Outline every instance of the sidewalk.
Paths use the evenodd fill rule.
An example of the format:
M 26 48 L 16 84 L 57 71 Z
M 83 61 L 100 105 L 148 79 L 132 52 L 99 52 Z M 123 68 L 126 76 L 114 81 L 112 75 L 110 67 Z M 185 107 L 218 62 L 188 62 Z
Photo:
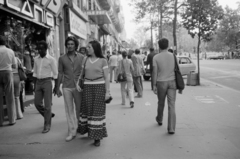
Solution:
M 17 125 L 11 126 L 0 127 L 0 158 L 7 159 L 13 159 L 17 158 L 28 159 L 42 158 L 77 159 L 158 159 L 236 159 L 240 158 L 240 98 L 240 92 L 235 91 L 225 87 L 220 86 L 205 80 L 201 80 L 201 86 L 187 86 L 182 95 L 177 94 L 176 112 L 177 116 L 176 135 L 169 135 L 167 132 L 167 106 L 166 104 L 163 126 L 158 126 L 155 119 L 157 108 L 157 98 L 150 89 L 150 82 L 144 82 L 144 97 L 140 99 L 135 99 L 135 106 L 132 110 L 128 105 L 124 106 L 121 105 L 120 85 L 115 83 L 111 83 L 111 93 L 113 97 L 113 101 L 107 105 L 107 125 L 108 137 L 102 140 L 100 148 L 92 145 L 93 141 L 88 139 L 86 135 L 78 135 L 76 139 L 70 142 L 65 142 L 65 138 L 67 134 L 67 126 L 63 98 L 58 98 L 54 97 L 53 104 L 53 112 L 57 115 L 53 118 L 51 131 L 45 135 L 41 133 L 43 126 L 43 119 L 34 106 L 27 107 L 24 114 L 24 119 L 17 121 Z

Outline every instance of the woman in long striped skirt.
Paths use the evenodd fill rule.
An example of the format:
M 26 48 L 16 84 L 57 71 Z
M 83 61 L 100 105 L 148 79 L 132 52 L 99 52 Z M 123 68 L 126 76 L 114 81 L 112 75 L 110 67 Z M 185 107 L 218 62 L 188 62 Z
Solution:
M 88 133 L 88 137 L 94 140 L 94 146 L 100 146 L 100 140 L 107 136 L 106 123 L 105 118 L 106 120 L 106 107 L 105 100 L 109 98 L 110 96 L 108 72 L 108 66 L 107 61 L 102 54 L 101 47 L 100 43 L 96 41 L 91 41 L 88 45 L 87 50 L 88 55 L 83 63 L 83 70 L 81 74 L 80 78 L 84 75 L 85 80 L 84 83 L 84 88 L 83 90 L 79 87 L 77 82 L 77 89 L 80 91 L 83 91 L 82 98 L 82 103 L 80 109 L 80 114 L 78 131 L 80 134 L 84 134 Z

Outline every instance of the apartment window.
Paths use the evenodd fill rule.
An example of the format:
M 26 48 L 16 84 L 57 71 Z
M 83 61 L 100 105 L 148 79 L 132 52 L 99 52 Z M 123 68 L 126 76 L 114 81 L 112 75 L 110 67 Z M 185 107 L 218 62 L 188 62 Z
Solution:
M 92 10 L 92 0 L 88 0 L 88 10 Z
M 93 5 L 93 10 L 96 10 L 96 2 L 94 0 Z
M 77 2 L 77 6 L 80 8 L 82 8 L 82 3 L 81 5 L 82 1 L 83 0 L 78 0 Z

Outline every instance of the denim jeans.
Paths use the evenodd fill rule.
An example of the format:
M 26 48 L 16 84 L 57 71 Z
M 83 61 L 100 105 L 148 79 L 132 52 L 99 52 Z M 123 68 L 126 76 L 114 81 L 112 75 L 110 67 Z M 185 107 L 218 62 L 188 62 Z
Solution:
M 113 76 L 112 78 L 113 74 L 114 72 L 114 79 L 116 82 L 117 78 L 117 66 L 110 66 L 110 82 L 112 82 L 112 81 Z
M 162 123 L 163 117 L 163 115 L 165 103 L 166 96 L 167 97 L 168 105 L 168 131 L 171 132 L 175 132 L 176 120 L 175 106 L 176 96 L 176 84 L 175 80 L 170 80 L 172 81 L 158 81 L 157 83 L 157 87 L 158 105 L 158 109 L 157 118 L 158 122 Z
M 8 114 L 9 123 L 11 124 L 16 122 L 16 111 L 14 99 L 14 94 L 13 77 L 13 73 L 10 71 L 0 71 L 0 126 L 3 125 L 4 118 L 3 99 L 3 94 L 5 94 L 7 110 Z
M 128 82 L 123 82 L 119 83 L 121 84 L 121 91 L 122 99 L 122 103 L 125 104 L 126 92 L 126 86 L 127 84 L 127 89 L 129 97 L 129 103 L 132 102 L 134 102 L 133 86 L 133 82 L 131 81 L 126 81 Z
M 81 96 L 82 96 L 80 92 L 78 92 L 76 88 L 63 88 L 63 94 L 65 105 L 66 116 L 68 125 L 68 135 L 75 136 L 76 136 L 76 134 L 78 126 L 78 121 L 80 114 L 79 114 L 81 103 Z M 73 103 L 74 101 L 74 105 Z

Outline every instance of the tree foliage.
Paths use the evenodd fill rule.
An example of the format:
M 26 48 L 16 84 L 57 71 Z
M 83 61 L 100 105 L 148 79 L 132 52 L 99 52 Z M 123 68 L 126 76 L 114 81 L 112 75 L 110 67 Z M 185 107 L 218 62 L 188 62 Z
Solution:
M 185 13 L 182 14 L 183 22 L 183 26 L 188 30 L 190 35 L 193 37 L 196 35 L 202 40 L 206 41 L 210 41 L 212 38 L 212 36 L 217 28 L 219 20 L 223 18 L 223 11 L 222 7 L 218 4 L 217 0 L 187 0 L 186 3 L 187 5 L 185 9 Z

